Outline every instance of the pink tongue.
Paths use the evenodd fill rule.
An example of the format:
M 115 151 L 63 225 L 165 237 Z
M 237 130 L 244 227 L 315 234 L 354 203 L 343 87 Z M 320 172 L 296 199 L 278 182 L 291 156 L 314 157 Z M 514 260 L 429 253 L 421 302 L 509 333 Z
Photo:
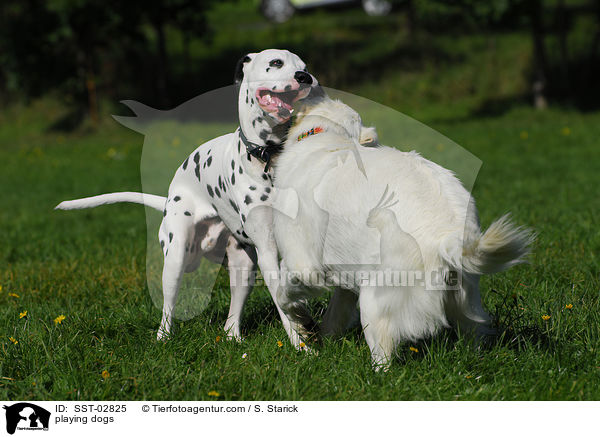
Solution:
M 282 107 L 282 108 L 291 109 L 291 105 L 288 104 L 280 99 L 275 95 L 269 94 L 265 94 L 265 95 L 261 97 L 260 101 L 261 105 L 266 106 L 273 109 L 277 108 Z M 268 96 L 270 96 L 271 97 L 270 102 Z

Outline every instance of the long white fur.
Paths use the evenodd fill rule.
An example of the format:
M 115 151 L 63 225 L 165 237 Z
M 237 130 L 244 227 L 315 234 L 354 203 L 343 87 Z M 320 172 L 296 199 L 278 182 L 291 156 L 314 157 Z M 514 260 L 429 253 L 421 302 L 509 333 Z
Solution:
M 275 165 L 275 187 L 294 188 L 298 194 L 299 210 L 295 221 L 278 213 L 274 219 L 274 228 L 284 273 L 305 271 L 320 272 L 354 269 L 366 269 L 435 272 L 458 271 L 461 276 L 460 290 L 429 290 L 422 286 L 356 286 L 351 290 L 359 294 L 361 321 L 375 368 L 387 368 L 397 344 L 406 340 L 412 341 L 432 335 L 449 324 L 482 334 L 491 332 L 490 317 L 482 307 L 478 282 L 481 274 L 498 272 L 524 260 L 533 238 L 530 232 L 512 225 L 506 215 L 496 221 L 482 235 L 474 200 L 452 172 L 424 158 L 415 152 L 404 152 L 388 147 L 368 148 L 358 147 L 361 122 L 357 113 L 343 103 L 324 98 L 321 102 L 300 111 L 283 150 Z M 304 317 L 303 299 L 320 291 L 315 289 L 287 287 L 278 294 L 278 302 L 290 320 L 298 324 Z M 323 127 L 326 132 L 297 141 L 298 135 L 317 126 Z

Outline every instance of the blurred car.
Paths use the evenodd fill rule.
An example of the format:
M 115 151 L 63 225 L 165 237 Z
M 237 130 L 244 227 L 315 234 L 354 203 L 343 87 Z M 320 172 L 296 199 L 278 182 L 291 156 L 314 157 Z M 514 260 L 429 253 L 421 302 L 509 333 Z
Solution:
M 388 14 L 392 7 L 391 2 L 387 0 L 262 0 L 260 7 L 261 12 L 265 17 L 271 21 L 279 23 L 289 20 L 297 10 L 306 10 L 325 6 L 361 4 L 366 13 L 373 16 L 380 16 Z

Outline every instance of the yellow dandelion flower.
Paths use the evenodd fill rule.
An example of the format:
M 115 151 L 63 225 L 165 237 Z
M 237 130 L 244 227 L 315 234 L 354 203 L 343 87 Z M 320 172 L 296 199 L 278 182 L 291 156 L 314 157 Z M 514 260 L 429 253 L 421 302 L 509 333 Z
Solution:
M 570 128 L 565 126 L 561 129 L 561 133 L 562 135 L 567 136 L 571 134 L 571 130 Z
M 278 340 L 277 342 L 277 346 L 280 347 L 284 346 L 283 345 L 283 343 L 282 342 Z
M 3 288 L 1 284 L 0 286 L 0 291 L 1 293 Z
M 567 309 L 571 309 L 573 308 L 573 304 L 566 304 L 565 307 Z
M 410 351 L 417 353 L 419 352 L 419 349 L 415 347 L 411 346 L 409 348 Z
M 523 131 L 520 133 L 520 137 L 523 141 L 524 140 L 528 139 L 529 135 L 527 131 Z
M 546 314 L 541 316 L 544 321 L 546 321 L 550 319 L 551 317 L 552 316 Z
M 21 298 L 20 297 L 18 294 L 11 292 L 10 292 L 9 291 L 8 296 L 17 298 Z
M 18 343 L 18 339 L 17 341 L 14 337 L 9 337 L 9 339 L 12 343 L 16 345 Z
M 216 391 L 212 390 L 213 391 L 208 392 L 208 396 L 217 397 L 221 396 L 220 395 L 220 393 Z
M 217 343 L 221 341 L 221 336 L 216 336 L 215 341 Z
M 109 378 L 110 377 L 110 373 L 106 370 L 103 370 L 101 373 L 102 378 L 105 380 Z
M 20 312 L 19 317 L 21 319 L 27 316 L 27 310 L 26 310 L 22 312 Z
M 306 346 L 307 345 L 303 342 L 302 341 L 299 345 L 300 348 L 305 348 Z
M 472 375 L 466 375 L 465 378 L 467 379 L 471 379 L 472 377 Z
M 67 317 L 61 314 L 56 318 L 54 320 L 55 325 L 61 324 L 66 318 Z

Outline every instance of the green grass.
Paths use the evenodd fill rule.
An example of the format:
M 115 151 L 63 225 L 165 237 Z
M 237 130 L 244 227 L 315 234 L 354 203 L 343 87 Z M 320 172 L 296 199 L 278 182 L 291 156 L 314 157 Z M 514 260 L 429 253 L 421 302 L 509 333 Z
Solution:
M 477 351 L 464 339 L 447 332 L 416 345 L 403 344 L 389 373 L 372 373 L 367 346 L 358 329 L 338 341 L 324 341 L 317 356 L 297 352 L 289 345 L 268 293 L 258 286 L 249 300 L 243 319 L 244 340 L 241 344 L 221 341 L 229 297 L 226 272 L 221 271 L 209 307 L 195 319 L 177 323 L 175 337 L 165 345 L 154 340 L 161 313 L 152 303 L 145 281 L 146 230 L 144 210 L 136 205 L 117 205 L 84 211 L 60 212 L 51 210 L 59 201 L 93 193 L 140 189 L 141 136 L 108 120 L 95 134 L 82 130 L 69 134 L 47 132 L 48 121 L 58 116 L 60 108 L 47 100 L 28 108 L 4 112 L 0 129 L 0 161 L 4 163 L 0 179 L 2 189 L 0 266 L 0 397 L 11 399 L 209 399 L 208 392 L 216 390 L 222 399 L 368 400 L 407 399 L 448 400 L 493 400 L 598 399 L 600 306 L 599 293 L 598 176 L 600 113 L 581 114 L 554 108 L 543 113 L 520 107 L 498 117 L 435 122 L 432 126 L 479 157 L 483 162 L 474 190 L 484 227 L 504 212 L 512 211 L 516 222 L 533 227 L 539 235 L 531 263 L 481 281 L 485 306 L 500 319 L 505 331 L 499 342 Z M 314 302 L 315 312 L 323 311 L 325 301 Z M 67 316 L 60 325 L 53 320 L 61 314 Z M 101 375 L 105 369 L 111 374 L 106 380 Z

